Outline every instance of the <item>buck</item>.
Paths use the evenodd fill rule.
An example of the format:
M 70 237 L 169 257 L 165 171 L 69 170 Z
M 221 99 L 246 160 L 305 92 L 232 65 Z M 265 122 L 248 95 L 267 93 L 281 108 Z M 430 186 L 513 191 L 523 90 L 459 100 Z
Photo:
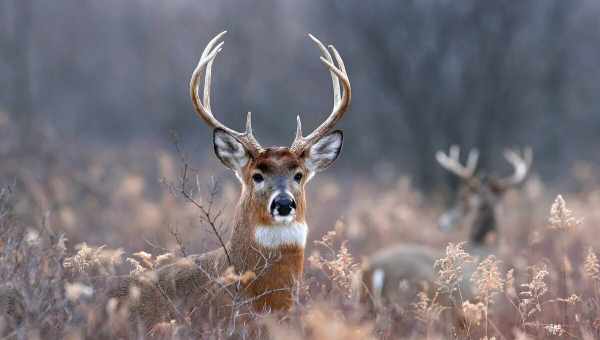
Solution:
M 288 310 L 293 304 L 293 290 L 303 274 L 304 250 L 309 229 L 306 220 L 307 205 L 305 187 L 315 174 L 329 167 L 337 158 L 342 148 L 343 133 L 333 128 L 348 109 L 351 99 L 350 83 L 342 58 L 333 46 L 329 45 L 330 52 L 315 36 L 309 35 L 321 52 L 321 60 L 330 72 L 333 85 L 333 108 L 326 120 L 308 135 L 303 136 L 300 118 L 298 115 L 295 139 L 290 147 L 262 147 L 254 136 L 251 124 L 251 116 L 248 112 L 245 132 L 239 132 L 224 125 L 213 115 L 211 107 L 211 69 L 216 56 L 222 49 L 223 44 L 220 40 L 226 32 L 221 32 L 207 44 L 191 77 L 190 92 L 193 105 L 200 118 L 213 130 L 214 153 L 225 166 L 233 171 L 241 184 L 241 194 L 234 213 L 231 238 L 222 248 L 200 255 L 193 255 L 157 270 L 149 284 L 140 279 L 131 279 L 113 291 L 112 297 L 126 297 L 132 285 L 140 288 L 140 295 L 130 307 L 149 325 L 173 316 L 165 315 L 173 301 L 181 301 L 197 305 L 206 304 L 210 298 L 209 288 L 230 267 L 237 274 L 251 273 L 249 281 L 242 280 L 240 290 L 247 302 L 259 311 Z M 203 92 L 199 89 L 201 80 L 205 80 Z
M 462 166 L 459 161 L 460 151 L 457 146 L 451 146 L 448 156 L 442 152 L 436 153 L 436 159 L 441 166 L 459 178 L 462 182 L 454 205 L 439 218 L 439 225 L 441 230 L 450 231 L 456 227 L 466 223 L 471 225 L 469 237 L 471 250 L 483 249 L 495 239 L 494 235 L 497 231 L 497 209 L 504 194 L 511 188 L 519 186 L 526 178 L 532 164 L 532 150 L 527 148 L 520 154 L 513 150 L 505 150 L 504 156 L 514 170 L 511 176 L 502 178 L 481 174 L 475 176 L 478 158 L 477 150 L 470 150 L 466 167 Z
M 513 167 L 514 171 L 511 176 L 504 178 L 493 177 L 480 174 L 476 176 L 476 171 L 479 154 L 477 150 L 470 150 L 466 165 L 460 164 L 460 149 L 456 146 L 452 146 L 448 154 L 438 151 L 435 156 L 439 164 L 462 181 L 454 205 L 439 218 L 439 228 L 447 232 L 461 224 L 468 224 L 470 229 L 467 246 L 467 251 L 472 255 L 482 258 L 493 253 L 494 249 L 493 234 L 497 233 L 497 209 L 503 195 L 508 189 L 517 186 L 525 180 L 530 169 L 532 158 L 531 148 L 526 149 L 522 155 L 512 150 L 506 150 L 504 156 Z M 366 260 L 360 273 L 361 300 L 371 300 L 375 305 L 391 301 L 397 298 L 400 294 L 414 297 L 417 291 L 432 288 L 436 275 L 434 268 L 435 261 L 444 255 L 439 249 L 413 244 L 398 244 L 375 253 Z M 464 294 L 468 296 L 471 292 L 468 285 L 463 284 Z

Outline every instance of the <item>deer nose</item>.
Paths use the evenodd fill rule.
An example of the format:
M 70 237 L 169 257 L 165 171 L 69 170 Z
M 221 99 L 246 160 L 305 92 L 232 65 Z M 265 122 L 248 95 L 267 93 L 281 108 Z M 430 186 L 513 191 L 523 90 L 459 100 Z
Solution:
M 270 207 L 271 213 L 274 216 L 288 216 L 296 208 L 296 204 L 293 198 L 286 194 L 278 194 L 273 200 Z

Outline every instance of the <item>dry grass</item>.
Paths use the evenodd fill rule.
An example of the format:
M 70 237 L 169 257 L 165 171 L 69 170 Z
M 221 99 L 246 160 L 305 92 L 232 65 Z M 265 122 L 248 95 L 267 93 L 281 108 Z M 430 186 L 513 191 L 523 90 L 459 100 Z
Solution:
M 148 334 L 128 320 L 128 311 L 101 297 L 107 279 L 117 274 L 141 275 L 172 261 L 183 254 L 199 253 L 219 246 L 204 213 L 172 187 L 181 177 L 181 163 L 176 154 L 166 151 L 147 153 L 98 151 L 93 157 L 81 156 L 70 160 L 54 159 L 43 166 L 43 175 L 0 166 L 0 175 L 6 185 L 0 187 L 0 281 L 1 337 L 11 339 L 55 339 L 145 338 L 185 339 L 189 338 L 356 339 L 534 339 L 565 338 L 592 339 L 600 337 L 600 265 L 597 255 L 600 245 L 596 226 L 600 224 L 600 187 L 581 185 L 584 191 L 559 196 L 534 177 L 522 189 L 507 194 L 499 218 L 499 246 L 495 255 L 479 260 L 470 256 L 462 245 L 466 231 L 443 235 L 435 226 L 442 207 L 411 188 L 409 179 L 399 177 L 395 184 L 382 186 L 357 177 L 351 181 L 317 178 L 309 190 L 309 218 L 311 228 L 305 277 L 294 309 L 287 315 L 261 315 L 246 311 L 236 316 L 234 324 L 207 318 L 206 324 L 191 324 L 185 317 L 158 324 Z M 437 276 L 436 287 L 410 299 L 373 309 L 357 304 L 352 295 L 353 279 L 362 257 L 395 242 L 419 242 L 446 250 L 446 256 L 436 263 Z M 227 237 L 227 224 L 237 196 L 237 185 L 231 175 L 222 181 L 215 198 L 211 198 L 210 172 L 189 168 L 187 173 L 193 189 L 188 192 L 201 204 L 211 203 L 219 211 L 223 237 Z M 472 300 L 461 298 L 461 281 L 470 281 L 477 290 Z M 14 159 L 24 168 L 39 169 L 40 157 Z M 249 278 L 226 273 L 222 285 Z M 475 271 L 464 270 L 467 265 L 475 266 Z

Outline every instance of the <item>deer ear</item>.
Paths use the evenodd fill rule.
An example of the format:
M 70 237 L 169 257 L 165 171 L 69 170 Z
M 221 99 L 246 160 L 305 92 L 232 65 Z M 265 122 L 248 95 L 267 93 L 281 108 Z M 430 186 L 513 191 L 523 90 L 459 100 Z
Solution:
M 235 138 L 222 129 L 218 128 L 214 130 L 213 136 L 214 148 L 216 156 L 220 159 L 223 164 L 237 173 L 247 164 L 250 158 L 250 154 L 240 142 Z
M 324 136 L 306 150 L 308 152 L 305 156 L 305 164 L 311 173 L 319 172 L 330 166 L 338 157 L 341 151 L 343 140 L 343 134 L 341 130 L 337 130 Z

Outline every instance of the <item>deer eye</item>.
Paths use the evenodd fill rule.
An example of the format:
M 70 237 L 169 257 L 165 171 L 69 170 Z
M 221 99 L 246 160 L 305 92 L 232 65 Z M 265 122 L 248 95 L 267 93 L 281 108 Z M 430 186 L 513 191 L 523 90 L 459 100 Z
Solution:
M 299 172 L 294 175 L 294 180 L 299 183 L 302 179 L 303 178 L 303 174 Z
M 264 181 L 264 178 L 260 173 L 256 173 L 252 175 L 252 179 L 253 179 L 255 183 L 260 183 Z

